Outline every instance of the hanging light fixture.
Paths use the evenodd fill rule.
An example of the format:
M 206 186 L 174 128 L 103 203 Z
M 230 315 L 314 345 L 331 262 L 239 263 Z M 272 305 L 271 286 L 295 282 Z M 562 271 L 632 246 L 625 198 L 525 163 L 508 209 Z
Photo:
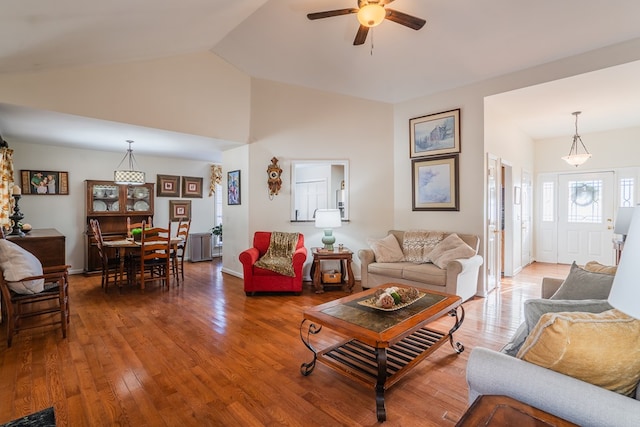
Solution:
M 128 163 L 129 169 L 120 169 L 114 170 L 114 183 L 125 185 L 141 185 L 145 183 L 145 172 L 134 170 L 135 164 L 135 160 L 131 146 L 134 141 L 130 140 L 126 140 L 129 146 L 126 154 L 118 166 L 120 168 L 124 161 L 128 159 Z
M 357 14 L 357 18 L 360 24 L 366 27 L 374 27 L 380 24 L 385 19 L 386 15 L 386 11 L 383 6 L 376 2 L 372 2 L 363 6 L 358 10 Z
M 577 167 L 581 165 L 587 161 L 592 155 L 588 151 L 583 143 L 581 138 L 578 133 L 578 115 L 582 113 L 578 111 L 572 113 L 575 117 L 575 134 L 573 137 L 573 141 L 568 155 L 561 158 L 569 164 Z M 578 140 L 585 153 L 579 153 L 578 150 L 579 148 L 578 144 Z

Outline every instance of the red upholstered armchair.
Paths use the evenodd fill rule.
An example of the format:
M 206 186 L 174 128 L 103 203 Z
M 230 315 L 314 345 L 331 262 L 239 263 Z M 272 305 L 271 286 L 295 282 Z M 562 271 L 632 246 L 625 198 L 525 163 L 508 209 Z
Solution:
M 300 234 L 293 257 L 293 267 L 295 275 L 294 277 L 283 275 L 276 272 L 254 266 L 254 265 L 267 251 L 270 244 L 271 232 L 258 231 L 254 233 L 253 246 L 239 254 L 239 260 L 243 264 L 244 280 L 244 290 L 247 295 L 251 295 L 256 292 L 293 292 L 300 294 L 302 290 L 303 266 L 307 256 L 307 251 L 304 245 L 304 235 Z

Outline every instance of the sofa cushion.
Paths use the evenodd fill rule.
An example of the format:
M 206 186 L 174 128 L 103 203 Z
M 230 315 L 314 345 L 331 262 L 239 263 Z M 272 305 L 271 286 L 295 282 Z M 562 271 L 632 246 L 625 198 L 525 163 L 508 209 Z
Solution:
M 445 233 L 437 231 L 415 230 L 409 230 L 404 233 L 402 241 L 402 249 L 404 256 L 404 260 L 408 262 L 419 263 L 425 263 L 430 261 L 429 257 L 431 252 L 445 237 Z
M 22 280 L 27 277 L 40 276 L 44 273 L 41 262 L 31 253 L 14 243 L 6 239 L 0 239 L 0 267 L 10 289 L 17 293 L 24 294 L 34 294 L 44 291 L 44 279 L 39 279 L 26 281 Z
M 411 265 L 411 263 L 404 262 L 394 263 L 380 263 L 376 262 L 368 265 L 368 273 L 372 274 L 376 274 L 390 277 L 391 278 L 402 278 L 403 270 L 405 267 Z
M 402 278 L 404 279 L 422 283 L 426 283 L 444 287 L 446 284 L 446 270 L 438 267 L 431 263 L 427 263 L 425 264 L 410 264 L 405 266 L 402 273 Z
M 445 268 L 450 261 L 463 258 L 469 258 L 475 255 L 476 251 L 468 245 L 456 234 L 452 233 L 436 245 L 431 251 L 429 255 L 429 258 L 431 262 L 440 268 Z
M 640 320 L 635 319 L 617 310 L 613 309 L 600 313 L 573 312 L 549 313 L 543 314 L 516 356 L 526 361 L 628 396 L 632 396 L 640 379 Z
M 520 326 L 508 344 L 501 351 L 514 357 L 523 344 L 530 333 L 536 326 L 541 316 L 547 313 L 566 312 L 581 312 L 600 313 L 614 308 L 605 300 L 560 300 L 538 299 L 529 299 L 524 302 L 524 321 Z
M 373 251 L 374 253 L 376 262 L 399 262 L 404 260 L 404 255 L 396 238 L 391 233 L 382 239 L 367 239 L 367 242 Z
M 584 267 L 585 270 L 592 272 L 614 275 L 617 270 L 617 266 L 610 266 L 601 264 L 596 261 L 589 261 Z
M 581 268 L 574 262 L 571 267 L 569 274 L 558 290 L 552 295 L 550 299 L 567 299 L 571 300 L 582 299 L 607 299 L 609 295 L 613 281 L 614 276 L 609 274 L 591 272 Z

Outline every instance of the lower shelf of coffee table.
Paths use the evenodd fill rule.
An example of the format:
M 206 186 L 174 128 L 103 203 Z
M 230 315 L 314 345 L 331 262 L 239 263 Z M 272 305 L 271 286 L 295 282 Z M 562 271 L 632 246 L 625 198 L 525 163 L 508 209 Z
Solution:
M 378 362 L 375 348 L 354 339 L 350 339 L 320 351 L 317 355 L 319 361 L 346 376 L 356 380 L 367 386 L 376 387 L 378 376 Z M 449 335 L 441 332 L 423 327 L 385 350 L 387 354 L 386 380 L 384 384 L 385 389 L 390 387 L 413 367 L 433 352 L 449 339 Z

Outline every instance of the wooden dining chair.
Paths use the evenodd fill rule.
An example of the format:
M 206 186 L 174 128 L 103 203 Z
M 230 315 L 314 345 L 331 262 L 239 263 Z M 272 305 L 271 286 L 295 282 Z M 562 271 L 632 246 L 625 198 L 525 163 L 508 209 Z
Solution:
M 11 347 L 13 336 L 22 330 L 60 324 L 63 338 L 66 338 L 69 321 L 68 271 L 69 265 L 54 266 L 43 268 L 35 256 L 11 241 L 4 239 L 4 233 L 0 231 L 0 291 L 7 330 L 7 347 Z M 36 291 L 42 285 L 42 290 Z
M 156 281 L 160 280 L 163 286 L 169 287 L 171 275 L 170 261 L 171 253 L 171 224 L 169 223 L 168 228 L 153 227 L 147 228 L 146 224 L 143 220 L 141 239 L 139 271 L 138 272 L 141 289 L 144 290 L 147 282 Z
M 118 276 L 120 269 L 120 260 L 118 256 L 109 257 L 104 242 L 99 222 L 97 219 L 90 219 L 90 225 L 94 238 L 100 259 L 102 272 L 101 283 L 101 287 L 103 287 L 106 293 L 111 278 L 113 278 L 113 283 L 117 285 Z
M 176 237 L 182 239 L 176 246 L 174 251 L 172 248 L 171 255 L 172 271 L 177 284 L 179 285 L 181 278 L 184 283 L 184 259 L 191 221 L 190 218 L 187 222 L 179 221 Z
M 147 219 L 140 222 L 133 223 L 131 219 L 131 217 L 127 217 L 126 221 L 127 223 L 127 237 L 129 238 L 133 238 L 133 236 L 131 232 L 131 230 L 138 228 L 144 228 L 143 224 L 144 224 L 148 227 L 153 227 L 153 221 L 151 216 L 148 216 Z

